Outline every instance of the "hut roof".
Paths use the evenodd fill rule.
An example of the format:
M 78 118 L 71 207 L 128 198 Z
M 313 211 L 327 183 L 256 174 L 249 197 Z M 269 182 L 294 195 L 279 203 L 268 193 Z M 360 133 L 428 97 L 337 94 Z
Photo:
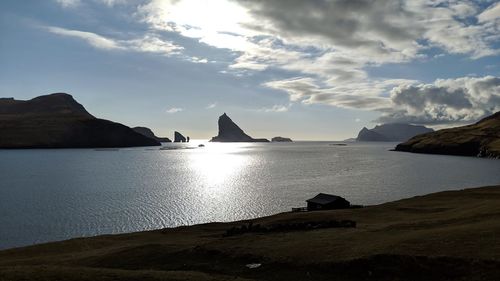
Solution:
M 320 193 L 314 197 L 310 199 L 306 200 L 306 202 L 318 204 L 322 205 L 327 204 L 334 202 L 338 200 L 343 200 L 348 201 L 343 198 L 339 196 L 328 194 L 322 193 Z

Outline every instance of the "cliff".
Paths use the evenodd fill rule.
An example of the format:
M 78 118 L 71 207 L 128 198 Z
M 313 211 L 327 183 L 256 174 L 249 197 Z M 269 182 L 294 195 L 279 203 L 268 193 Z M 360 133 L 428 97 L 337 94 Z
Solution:
M 417 135 L 431 132 L 434 130 L 423 126 L 406 124 L 390 123 L 392 124 L 384 124 L 375 126 L 373 129 L 368 129 L 365 127 L 358 133 L 357 141 L 405 141 Z
M 185 137 L 180 133 L 176 131 L 174 133 L 174 142 L 188 142 L 189 137 Z
M 144 136 L 121 124 L 96 118 L 86 111 L 83 106 L 74 100 L 72 96 L 64 93 L 58 93 L 42 96 L 30 100 L 0 99 L 0 148 L 83 148 L 151 146 L 160 145 L 157 141 Z
M 246 134 L 242 129 L 229 118 L 225 112 L 224 114 L 219 117 L 218 122 L 218 135 L 212 138 L 210 142 L 270 142 L 266 139 L 255 139 Z
M 139 133 L 145 136 L 153 139 L 159 142 L 171 142 L 171 140 L 169 138 L 165 137 L 157 137 L 152 130 L 146 127 L 133 127 L 135 128 L 131 128 L 136 132 Z
M 500 158 L 500 111 L 474 124 L 466 126 L 444 129 L 434 132 L 421 135 L 414 137 L 407 141 L 396 146 L 395 150 L 418 153 L 443 154 L 469 156 L 489 157 Z

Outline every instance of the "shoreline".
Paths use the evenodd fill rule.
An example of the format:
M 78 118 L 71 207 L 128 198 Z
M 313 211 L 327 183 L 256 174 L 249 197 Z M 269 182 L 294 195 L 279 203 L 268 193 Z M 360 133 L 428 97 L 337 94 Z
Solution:
M 23 280 L 37 278 L 44 280 L 94 280 L 128 280 L 133 279 L 156 280 L 249 280 L 306 280 L 310 277 L 314 280 L 348 280 L 382 280 L 389 275 L 395 280 L 405 280 L 405 276 L 417 276 L 416 280 L 444 280 L 464 278 L 468 280 L 497 280 L 500 275 L 500 245 L 496 234 L 500 233 L 500 185 L 433 193 L 358 209 L 350 209 L 293 213 L 289 212 L 248 220 L 223 223 L 211 223 L 149 231 L 81 238 L 10 249 L 0 250 L 0 280 Z M 275 231 L 266 233 L 248 232 L 230 236 L 223 235 L 231 228 L 241 227 L 251 221 L 262 226 L 281 226 Z M 297 229 L 289 226 L 341 220 L 350 220 L 356 222 L 356 227 L 331 227 L 312 229 Z M 258 268 L 249 269 L 248 264 L 259 264 Z

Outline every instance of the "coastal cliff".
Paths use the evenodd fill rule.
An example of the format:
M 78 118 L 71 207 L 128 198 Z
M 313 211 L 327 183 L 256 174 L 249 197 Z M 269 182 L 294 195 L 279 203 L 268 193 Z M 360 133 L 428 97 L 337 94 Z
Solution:
M 97 118 L 88 113 L 83 106 L 74 100 L 72 96 L 64 93 L 57 93 L 34 98 L 26 101 L 9 98 L 0 99 L 0 148 L 88 148 L 111 147 L 154 146 L 161 144 L 155 140 L 144 136 L 121 124 Z
M 256 139 L 251 137 L 244 132 L 237 124 L 232 121 L 226 113 L 225 113 L 219 117 L 218 122 L 218 135 L 212 138 L 210 142 L 270 142 L 266 139 Z
M 134 127 L 133 130 L 145 136 L 153 139 L 159 142 L 171 142 L 171 140 L 169 138 L 165 137 L 157 137 L 152 130 L 146 127 Z
M 474 124 L 455 128 L 444 129 L 434 132 L 416 136 L 405 142 L 397 145 L 395 151 L 402 151 L 418 153 L 441 154 L 500 158 L 500 112 L 485 118 Z
M 432 132 L 434 130 L 423 126 L 407 124 L 389 123 L 389 124 L 376 125 L 373 129 L 367 129 L 365 126 L 358 134 L 356 141 L 375 141 L 402 142 L 407 140 L 415 136 L 420 134 Z

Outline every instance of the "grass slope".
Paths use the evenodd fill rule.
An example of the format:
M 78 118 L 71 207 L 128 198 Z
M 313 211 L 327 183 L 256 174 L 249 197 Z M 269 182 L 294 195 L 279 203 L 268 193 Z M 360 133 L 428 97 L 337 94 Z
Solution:
M 216 223 L 145 232 L 84 238 L 0 251 L 0 280 L 500 280 L 500 186 L 437 193 L 359 209 L 298 213 L 285 213 L 253 220 L 254 224 L 271 225 L 318 220 L 349 219 L 357 221 L 357 228 L 339 228 L 267 233 L 249 233 L 224 238 L 225 231 L 233 226 L 240 226 L 246 222 Z M 262 267 L 255 269 L 245 268 L 247 263 L 261 263 Z
M 500 158 L 500 112 L 498 112 L 476 123 L 471 125 L 441 130 L 416 136 L 405 142 L 397 145 L 395 150 L 419 153 L 444 154 L 470 156 L 476 156 Z

